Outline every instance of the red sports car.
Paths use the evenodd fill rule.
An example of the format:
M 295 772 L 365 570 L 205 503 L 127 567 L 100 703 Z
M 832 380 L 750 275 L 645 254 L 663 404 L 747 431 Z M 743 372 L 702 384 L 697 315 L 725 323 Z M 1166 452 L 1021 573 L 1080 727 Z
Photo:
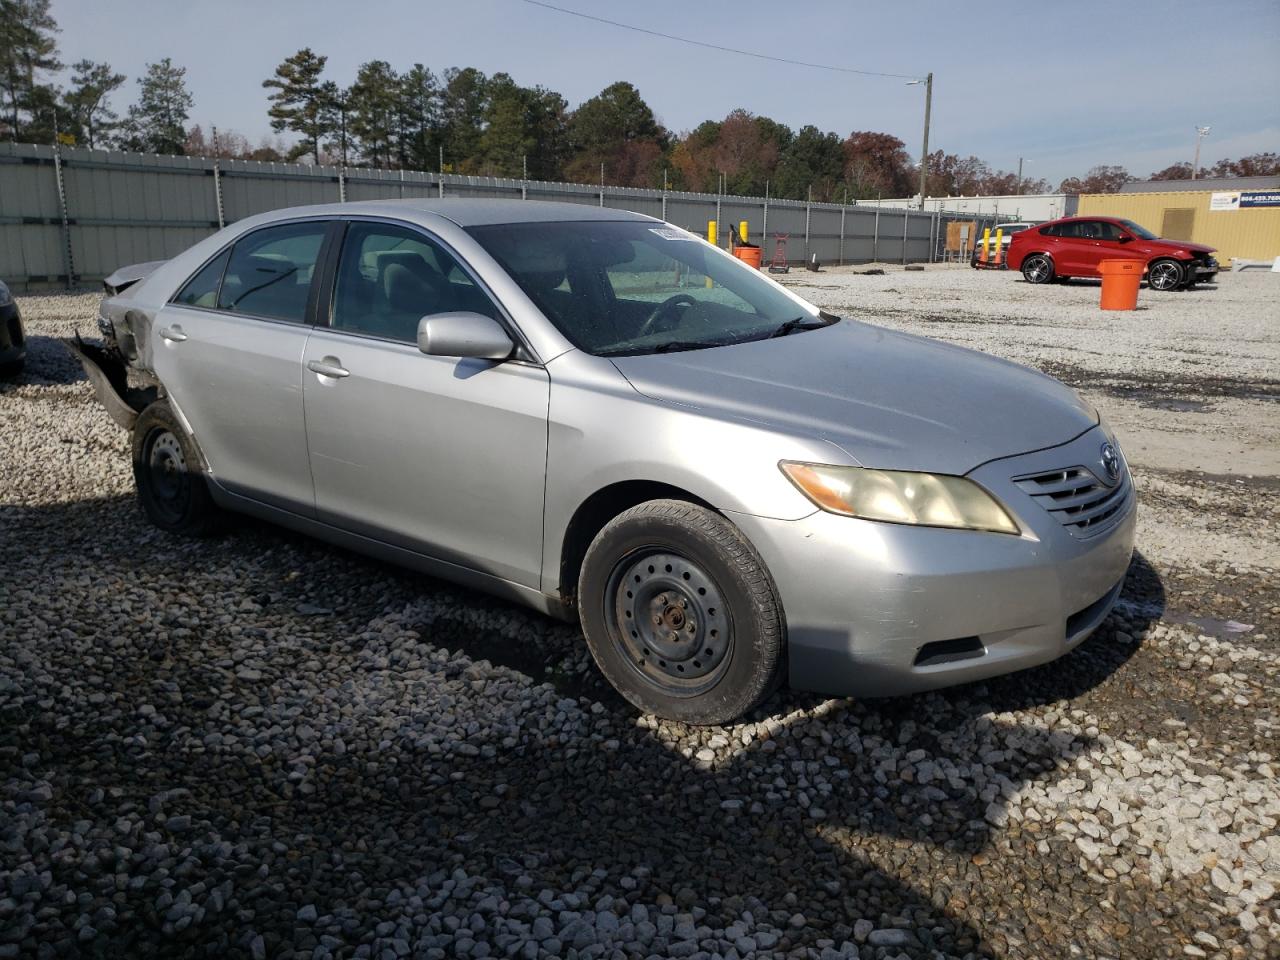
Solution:
M 1219 268 L 1211 247 L 1180 240 L 1162 239 L 1130 220 L 1107 217 L 1073 217 L 1051 221 L 1013 235 L 1008 252 L 1008 269 L 1020 269 L 1028 282 L 1038 284 L 1075 277 L 1099 277 L 1099 261 L 1110 259 L 1138 259 L 1146 264 L 1145 272 L 1150 290 L 1170 291 L 1213 280 Z

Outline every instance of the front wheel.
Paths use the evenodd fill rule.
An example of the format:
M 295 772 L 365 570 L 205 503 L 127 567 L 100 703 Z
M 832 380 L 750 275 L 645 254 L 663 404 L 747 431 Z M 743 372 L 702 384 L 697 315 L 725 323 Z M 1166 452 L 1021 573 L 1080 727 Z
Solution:
M 133 469 L 140 503 L 144 512 L 153 524 L 166 532 L 195 537 L 206 536 L 216 531 L 220 514 L 210 495 L 195 446 L 166 402 L 162 400 L 150 404 L 139 416 L 133 428 Z
M 692 503 L 657 499 L 629 509 L 608 523 L 588 548 L 579 582 L 579 613 L 594 660 L 611 684 L 632 704 L 647 713 L 694 724 L 723 724 L 738 718 L 764 700 L 781 681 L 785 630 L 781 607 L 773 582 L 760 557 L 737 529 L 715 512 Z
M 1033 284 L 1043 284 L 1052 281 L 1055 273 L 1053 262 L 1046 254 L 1032 254 L 1023 261 L 1021 271 L 1026 281 Z
M 1153 262 L 1148 269 L 1148 285 L 1150 289 L 1167 292 L 1178 289 L 1184 282 L 1186 273 L 1182 265 L 1173 259 L 1161 259 Z

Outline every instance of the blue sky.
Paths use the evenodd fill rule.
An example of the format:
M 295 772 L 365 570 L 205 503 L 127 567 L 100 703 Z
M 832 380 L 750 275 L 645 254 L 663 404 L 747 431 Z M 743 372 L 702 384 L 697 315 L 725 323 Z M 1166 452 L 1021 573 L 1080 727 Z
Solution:
M 1192 155 L 1196 124 L 1212 125 L 1201 162 L 1280 148 L 1280 4 L 1277 0 L 1120 2 L 946 3 L 817 0 L 797 5 L 759 0 L 651 0 L 641 4 L 602 0 L 555 0 L 556 4 L 656 30 L 787 58 L 900 74 L 935 73 L 931 147 L 983 158 L 994 167 L 1013 170 L 1022 155 L 1025 175 L 1057 181 L 1100 163 L 1120 163 L 1139 177 Z M 191 122 L 238 130 L 254 140 L 269 132 L 262 82 L 286 56 L 305 45 L 329 57 L 328 76 L 345 85 L 363 60 L 386 59 L 399 70 L 421 61 L 437 72 L 453 65 L 508 72 L 521 84 L 551 86 L 575 105 L 617 79 L 634 83 L 667 127 L 680 132 L 739 106 L 798 128 L 809 123 L 845 135 L 855 129 L 883 130 L 900 137 L 918 155 L 923 121 L 923 88 L 896 80 L 826 72 L 705 50 L 569 17 L 516 0 L 200 0 L 53 0 L 63 60 L 106 59 L 131 78 L 115 100 L 119 110 L 133 99 L 143 63 L 167 56 L 186 68 L 195 103 Z

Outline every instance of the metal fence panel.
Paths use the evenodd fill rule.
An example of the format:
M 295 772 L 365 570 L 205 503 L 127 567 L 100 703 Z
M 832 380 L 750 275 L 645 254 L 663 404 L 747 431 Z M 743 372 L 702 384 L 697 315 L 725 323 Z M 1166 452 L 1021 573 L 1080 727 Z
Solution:
M 159 156 L 65 148 L 60 154 L 67 222 L 64 230 L 54 149 L 50 146 L 0 143 L 0 276 L 17 286 L 98 279 L 123 264 L 173 256 L 219 227 L 218 186 L 221 191 L 221 219 L 227 223 L 273 209 L 339 201 L 449 197 L 483 197 L 552 200 L 628 210 L 663 218 L 704 237 L 708 221 L 719 218 L 719 241 L 724 247 L 741 220 L 748 220 L 751 242 L 762 244 L 766 260 L 772 257 L 778 234 L 788 235 L 787 258 L 797 264 L 816 255 L 820 263 L 929 260 L 937 257 L 948 219 L 984 219 L 910 210 L 644 189 L 478 177 L 412 171 L 349 169 L 251 161 Z M 67 278 L 69 253 L 73 278 Z

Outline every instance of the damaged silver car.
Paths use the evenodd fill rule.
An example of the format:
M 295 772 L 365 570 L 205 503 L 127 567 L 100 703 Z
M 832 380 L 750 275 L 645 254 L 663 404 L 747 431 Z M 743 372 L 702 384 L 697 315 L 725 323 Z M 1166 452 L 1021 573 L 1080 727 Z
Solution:
M 130 432 L 139 500 L 153 524 L 177 534 L 208 534 L 222 511 L 242 512 L 579 621 L 601 672 L 639 709 L 691 723 L 727 723 L 753 708 L 781 683 L 834 695 L 891 696 L 987 677 L 1050 661 L 1075 647 L 1101 623 L 1119 595 L 1132 550 L 1137 500 L 1123 454 L 1094 409 L 1056 380 L 990 356 L 827 314 L 697 236 L 647 216 L 586 206 L 517 201 L 446 200 L 354 203 L 283 210 L 240 221 L 168 261 L 125 268 L 109 278 L 99 320 L 106 346 L 73 343 L 111 416 Z

